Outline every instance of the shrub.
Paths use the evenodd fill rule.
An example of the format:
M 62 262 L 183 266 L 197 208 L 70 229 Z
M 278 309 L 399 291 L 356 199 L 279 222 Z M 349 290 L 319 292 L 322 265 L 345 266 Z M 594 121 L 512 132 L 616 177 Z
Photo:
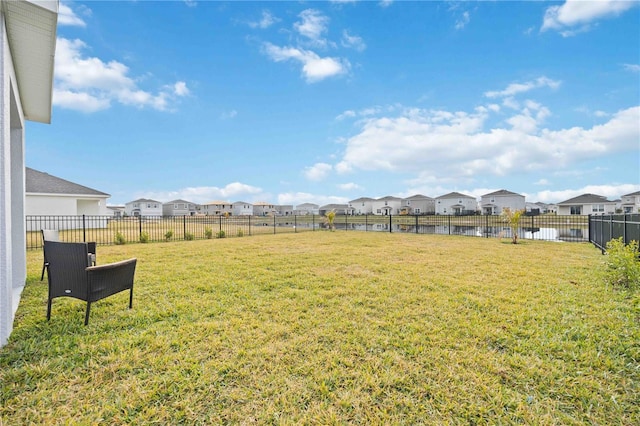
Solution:
M 195 237 L 193 233 L 189 232 L 185 232 L 184 238 L 189 241 L 194 240 Z
M 213 231 L 211 227 L 206 227 L 204 232 L 205 236 L 207 239 L 211 239 L 213 236 Z
M 114 243 L 117 245 L 124 245 L 126 242 L 126 240 L 124 236 L 121 232 L 116 232 L 114 240 Z
M 173 236 L 173 230 L 168 230 L 164 235 L 166 241 L 169 241 Z
M 242 229 L 240 228 L 238 228 L 236 233 L 237 237 L 243 237 L 244 235 L 244 233 Z
M 150 236 L 148 232 L 145 231 L 141 233 L 140 236 L 139 241 L 140 239 L 140 243 L 148 243 L 150 240 Z
M 225 234 L 226 235 L 224 230 L 221 230 L 216 234 L 217 238 L 225 238 Z
M 606 250 L 607 260 L 605 261 L 604 278 L 605 282 L 613 286 L 631 289 L 640 288 L 640 262 L 639 258 L 640 254 L 639 250 L 638 241 L 631 241 L 629 244 L 625 245 L 621 237 L 610 241 L 606 245 Z

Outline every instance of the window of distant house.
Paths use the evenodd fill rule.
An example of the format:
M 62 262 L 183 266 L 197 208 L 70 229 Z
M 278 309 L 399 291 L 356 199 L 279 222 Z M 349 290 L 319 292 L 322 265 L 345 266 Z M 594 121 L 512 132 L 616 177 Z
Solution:
M 134 208 L 137 208 L 138 206 L 137 202 L 136 204 L 133 205 Z
M 377 209 L 377 213 L 380 214 L 381 214 L 381 209 Z
M 495 202 L 495 198 L 492 197 L 490 200 L 491 203 L 494 203 Z
M 388 204 L 387 200 L 386 202 L 385 200 L 385 206 L 389 205 Z
M 149 204 L 147 204 L 147 208 L 151 208 L 151 205 Z
M 178 204 L 174 204 L 174 209 L 178 209 Z
M 447 211 L 446 207 L 443 212 L 446 213 Z
M 459 199 L 458 203 L 461 204 L 462 204 L 462 199 Z
M 406 203 L 408 205 L 410 205 L 410 201 L 408 199 Z
M 570 214 L 575 215 L 580 215 L 582 210 L 581 207 L 582 206 L 571 206 L 570 210 Z
M 154 208 L 157 208 L 157 204 L 154 204 Z
M 598 204 L 600 205 L 593 205 L 592 207 L 592 211 L 595 212 L 604 212 L 604 205 L 602 204 Z
M 416 214 L 420 214 L 421 211 L 420 208 L 416 208 L 415 211 Z

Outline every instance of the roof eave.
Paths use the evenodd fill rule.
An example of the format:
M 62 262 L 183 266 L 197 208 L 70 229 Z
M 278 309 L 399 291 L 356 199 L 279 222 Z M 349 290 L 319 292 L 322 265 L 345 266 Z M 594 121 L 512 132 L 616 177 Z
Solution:
M 11 51 L 23 113 L 26 120 L 50 124 L 52 113 L 53 82 L 58 10 L 59 6 L 58 0 L 28 0 L 12 1 L 2 0 L 2 9 L 5 19 L 8 43 Z

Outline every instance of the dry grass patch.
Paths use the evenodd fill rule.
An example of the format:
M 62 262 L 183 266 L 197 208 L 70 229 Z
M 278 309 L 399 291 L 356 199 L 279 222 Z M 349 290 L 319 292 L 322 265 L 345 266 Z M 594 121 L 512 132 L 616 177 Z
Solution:
M 69 299 L 55 299 L 50 323 L 46 321 L 46 283 L 40 283 L 41 252 L 28 252 L 28 280 L 9 344 L 0 351 L 0 416 L 6 424 L 252 423 L 299 424 L 483 424 L 510 423 L 541 424 L 638 424 L 640 420 L 638 297 L 603 286 L 595 274 L 604 259 L 591 245 L 524 241 L 516 246 L 505 240 L 442 236 L 348 232 L 310 232 L 248 238 L 101 247 L 99 257 L 101 264 L 133 256 L 139 258 L 133 310 L 128 311 L 126 293 L 94 304 L 89 326 L 83 327 L 83 303 Z

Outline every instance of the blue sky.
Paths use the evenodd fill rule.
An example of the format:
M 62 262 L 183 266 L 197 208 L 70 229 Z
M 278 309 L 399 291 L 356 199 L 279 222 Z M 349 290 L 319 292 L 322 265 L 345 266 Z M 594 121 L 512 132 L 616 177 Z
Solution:
M 265 201 L 276 204 L 343 203 L 361 197 L 425 195 L 435 197 L 456 191 L 477 197 L 501 188 L 526 195 L 527 201 L 558 202 L 588 192 L 615 199 L 640 189 L 640 1 L 569 1 L 561 2 L 335 1 L 331 2 L 107 1 L 61 1 L 57 38 L 52 124 L 26 123 L 26 166 L 111 194 L 108 204 L 121 204 L 142 197 L 165 201 L 181 198 L 200 203 L 216 200 L 256 202 Z

